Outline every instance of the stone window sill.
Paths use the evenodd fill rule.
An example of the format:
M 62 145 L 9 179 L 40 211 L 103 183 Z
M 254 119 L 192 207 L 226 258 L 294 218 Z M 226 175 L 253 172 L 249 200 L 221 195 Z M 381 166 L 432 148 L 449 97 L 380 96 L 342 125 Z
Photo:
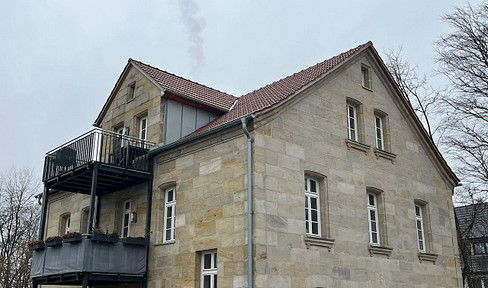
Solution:
M 390 258 L 393 248 L 382 246 L 375 246 L 369 245 L 368 249 L 371 257 L 372 257 L 375 255 L 380 255 L 387 256 L 387 258 Z
M 175 240 L 173 240 L 169 241 L 160 243 L 154 244 L 154 246 L 163 246 L 173 244 L 175 243 Z
M 361 151 L 366 153 L 364 154 L 368 154 L 369 151 L 371 146 L 366 144 L 361 143 L 353 140 L 347 139 L 346 138 L 346 143 L 347 147 L 350 151 L 351 148 Z
M 369 87 L 362 85 L 362 89 L 363 88 L 369 91 L 373 92 L 373 89 L 370 87 Z
M 305 241 L 307 248 L 308 249 L 312 246 L 323 247 L 327 248 L 330 253 L 332 247 L 333 247 L 335 240 L 336 239 L 321 238 L 317 238 L 306 236 Z
M 432 262 L 434 265 L 438 257 L 438 254 L 426 253 L 419 252 L 418 255 L 418 257 L 421 263 L 425 261 L 430 262 Z
M 388 152 L 383 150 L 377 149 L 375 149 L 374 152 L 378 160 L 380 157 L 391 161 L 393 163 L 397 155 L 393 153 Z

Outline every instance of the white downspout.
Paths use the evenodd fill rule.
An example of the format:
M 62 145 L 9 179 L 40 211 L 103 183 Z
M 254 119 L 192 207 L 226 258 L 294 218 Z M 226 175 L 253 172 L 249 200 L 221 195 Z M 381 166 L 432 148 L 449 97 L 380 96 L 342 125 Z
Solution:
M 248 214 L 248 255 L 247 259 L 248 263 L 248 288 L 253 288 L 253 215 L 253 204 L 252 181 L 252 145 L 253 139 L 247 129 L 247 122 L 255 118 L 254 113 L 249 115 L 241 118 L 242 128 L 247 138 L 247 184 Z

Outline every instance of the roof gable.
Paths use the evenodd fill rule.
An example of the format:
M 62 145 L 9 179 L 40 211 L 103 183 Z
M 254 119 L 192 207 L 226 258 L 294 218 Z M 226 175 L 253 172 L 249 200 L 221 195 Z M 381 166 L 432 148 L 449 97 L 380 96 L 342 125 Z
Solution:
M 458 185 L 459 180 L 447 163 L 433 141 L 428 135 L 420 120 L 411 106 L 402 94 L 386 66 L 371 42 L 369 41 L 336 56 L 289 76 L 244 95 L 239 98 L 236 104 L 230 112 L 220 117 L 197 130 L 190 135 L 196 134 L 216 127 L 252 113 L 261 112 L 280 104 L 296 95 L 305 88 L 312 85 L 349 60 L 363 51 L 368 50 L 371 54 L 402 104 L 424 142 L 437 160 L 452 186 Z
M 110 106 L 128 73 L 132 67 L 138 70 L 150 80 L 159 88 L 164 92 L 177 96 L 186 100 L 206 106 L 222 112 L 228 112 L 237 99 L 235 96 L 228 94 L 206 86 L 167 72 L 133 59 L 129 58 L 128 62 L 116 83 L 101 111 L 95 121 L 95 126 L 99 126 L 103 118 Z
M 372 42 L 368 42 L 352 49 L 312 66 L 251 92 L 240 97 L 231 111 L 196 131 L 194 133 L 201 132 L 241 117 L 249 114 L 258 112 L 275 105 L 295 94 L 304 88 L 322 78 L 326 73 L 331 71 L 342 63 L 347 59 L 370 46 L 372 46 Z

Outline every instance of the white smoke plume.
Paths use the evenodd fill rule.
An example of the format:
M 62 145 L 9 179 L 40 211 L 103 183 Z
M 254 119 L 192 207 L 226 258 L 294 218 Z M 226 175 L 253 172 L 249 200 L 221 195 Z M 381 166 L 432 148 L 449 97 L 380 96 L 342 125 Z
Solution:
M 191 74 L 195 76 L 199 74 L 202 68 L 205 64 L 205 59 L 203 47 L 203 39 L 201 34 L 206 24 L 205 20 L 197 15 L 199 11 L 199 7 L 197 3 L 193 0 L 179 0 L 179 5 L 183 22 L 188 35 L 191 45 L 188 49 L 189 56 L 192 62 L 192 67 Z

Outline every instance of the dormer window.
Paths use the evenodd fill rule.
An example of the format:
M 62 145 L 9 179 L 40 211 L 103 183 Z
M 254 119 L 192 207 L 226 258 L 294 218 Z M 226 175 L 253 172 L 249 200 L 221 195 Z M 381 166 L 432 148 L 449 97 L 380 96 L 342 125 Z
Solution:
M 361 69 L 362 87 L 368 89 L 368 90 L 372 90 L 371 68 L 369 66 L 363 65 L 362 64 Z

